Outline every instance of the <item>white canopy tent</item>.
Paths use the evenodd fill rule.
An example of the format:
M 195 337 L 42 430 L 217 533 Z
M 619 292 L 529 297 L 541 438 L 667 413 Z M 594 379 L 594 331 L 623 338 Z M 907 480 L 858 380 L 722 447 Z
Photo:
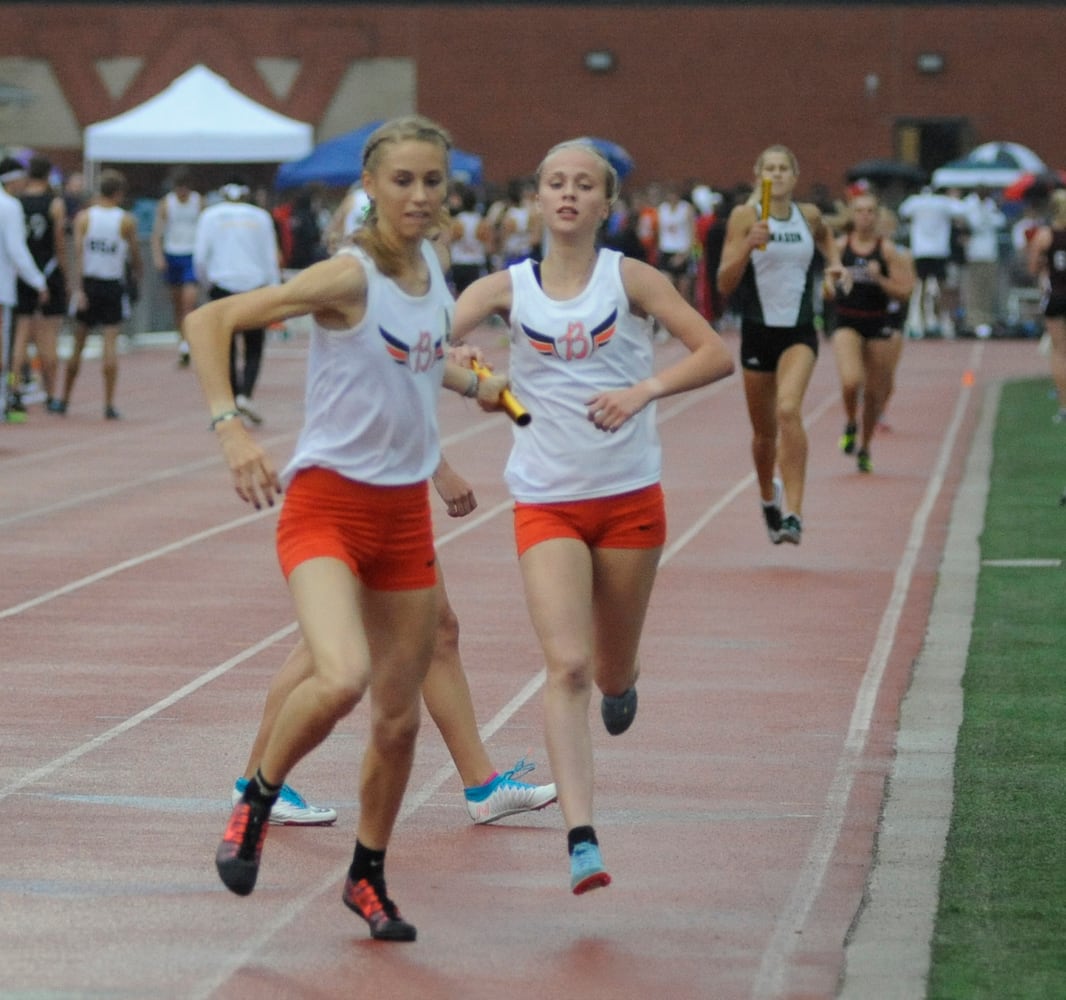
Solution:
M 948 163 L 933 172 L 932 185 L 938 188 L 970 188 L 982 186 L 992 188 L 1004 188 L 1014 183 L 1025 173 L 1043 173 L 1047 171 L 1047 167 L 1039 156 L 1029 148 L 1014 142 L 988 142 L 974 148 L 965 157 Z
M 282 115 L 248 98 L 230 85 L 227 80 L 200 64 L 186 71 L 155 97 L 120 115 L 85 128 L 84 151 L 86 180 L 91 183 L 96 165 L 102 162 L 130 163 L 281 163 L 307 156 L 314 146 L 312 126 Z

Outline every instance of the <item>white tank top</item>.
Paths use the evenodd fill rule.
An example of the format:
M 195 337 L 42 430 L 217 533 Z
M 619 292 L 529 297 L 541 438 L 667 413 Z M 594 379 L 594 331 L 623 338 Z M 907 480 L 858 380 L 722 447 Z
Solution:
M 195 245 L 196 226 L 201 207 L 201 195 L 196 192 L 190 192 L 186 201 L 182 202 L 175 193 L 171 192 L 166 195 L 165 207 L 166 211 L 166 220 L 163 238 L 163 249 L 166 254 L 181 256 L 192 255 Z
M 121 232 L 125 212 L 119 205 L 113 207 L 94 205 L 88 208 L 87 226 L 83 241 L 82 276 L 102 280 L 124 280 L 128 246 Z
M 812 233 L 800 207 L 793 201 L 787 221 L 770 217 L 770 242 L 765 250 L 754 250 L 750 258 L 757 302 L 762 317 L 745 307 L 744 316 L 750 316 L 771 327 L 791 327 L 811 321 L 811 278 L 815 247 Z M 757 206 L 757 215 L 762 213 Z
M 351 480 L 378 485 L 408 485 L 427 480 L 440 462 L 437 408 L 454 303 L 436 254 L 427 240 L 421 249 L 430 273 L 430 288 L 424 296 L 410 296 L 378 271 L 369 256 L 357 247 L 344 247 L 339 253 L 357 256 L 367 274 L 367 305 L 364 317 L 354 328 L 333 331 L 312 323 L 305 395 L 305 421 L 292 458 L 282 474 L 287 483 L 297 470 L 314 466 L 331 469 Z
M 461 226 L 461 235 L 450 244 L 451 259 L 453 264 L 475 265 L 484 265 L 486 261 L 486 252 L 483 244 L 477 236 L 477 231 L 482 222 L 482 217 L 475 211 L 459 212 L 455 219 Z
M 687 201 L 679 200 L 675 206 L 664 201 L 658 208 L 659 236 L 659 251 L 669 254 L 690 253 L 692 248 L 692 207 Z
M 514 427 L 513 446 L 504 475 L 514 498 L 523 502 L 557 502 L 616 495 L 652 485 L 661 479 L 661 451 L 653 402 L 614 433 L 599 431 L 587 418 L 587 400 L 599 391 L 628 387 L 654 374 L 651 321 L 632 315 L 621 277 L 622 254 L 601 248 L 590 281 L 579 295 L 563 302 L 550 299 L 538 284 L 532 260 L 509 267 L 512 285 L 510 372 L 514 393 L 534 417 L 526 427 Z
M 532 238 L 530 212 L 524 205 L 507 207 L 503 215 L 503 220 L 509 219 L 513 222 L 515 227 L 514 231 L 505 232 L 502 249 L 505 259 L 514 259 L 528 256 L 532 250 Z

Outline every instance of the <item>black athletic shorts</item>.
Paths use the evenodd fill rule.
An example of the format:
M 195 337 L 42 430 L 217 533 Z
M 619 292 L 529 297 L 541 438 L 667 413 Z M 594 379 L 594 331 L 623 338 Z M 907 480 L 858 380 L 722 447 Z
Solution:
M 841 328 L 849 328 L 854 330 L 865 340 L 889 339 L 896 333 L 898 328 L 894 327 L 890 315 L 886 313 L 882 314 L 855 316 L 842 315 L 837 310 L 834 320 L 834 331 Z
M 1044 307 L 1043 314 L 1046 318 L 1059 318 L 1066 317 L 1066 295 L 1054 296 L 1056 295 L 1050 295 L 1047 300 Z
M 914 259 L 914 264 L 916 275 L 919 280 L 925 280 L 929 278 L 935 278 L 939 281 L 944 281 L 947 276 L 947 268 L 948 262 L 947 258 L 937 258 L 922 257 Z
M 40 308 L 40 312 L 45 316 L 65 315 L 68 307 L 67 289 L 64 272 L 58 268 L 54 268 L 46 278 L 49 295 L 48 301 Z M 39 295 L 37 289 L 19 279 L 17 285 L 17 301 L 14 311 L 14 315 L 32 315 L 39 311 Z
M 657 266 L 658 270 L 674 277 L 679 277 L 688 273 L 690 266 L 691 258 L 690 254 L 681 252 L 671 253 L 660 251 Z
M 817 358 L 818 352 L 818 339 L 813 323 L 800 325 L 795 327 L 769 327 L 745 318 L 742 322 L 740 355 L 742 367 L 749 370 L 771 373 L 776 372 L 779 360 L 784 351 L 797 344 L 806 344 Z
M 84 277 L 81 282 L 88 301 L 86 309 L 77 311 L 76 319 L 87 326 L 113 326 L 122 323 L 128 316 L 129 309 L 124 283 L 119 280 L 107 280 Z

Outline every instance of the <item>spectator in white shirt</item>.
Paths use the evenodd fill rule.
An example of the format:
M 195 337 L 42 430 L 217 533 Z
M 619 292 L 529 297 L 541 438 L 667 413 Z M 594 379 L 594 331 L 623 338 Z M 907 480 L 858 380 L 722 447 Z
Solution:
M 967 326 L 979 337 L 989 337 L 997 317 L 999 246 L 999 234 L 1006 224 L 1006 218 L 986 188 L 978 188 L 964 199 L 967 212 L 967 223 L 970 235 L 966 245 L 967 266 L 964 287 L 964 306 Z
M 6 158 L 0 162 L 0 412 L 5 420 L 9 418 L 8 403 L 10 381 L 19 374 L 10 371 L 12 310 L 17 300 L 17 277 L 33 287 L 40 293 L 42 301 L 47 301 L 47 284 L 44 276 L 35 263 L 26 243 L 25 216 L 21 202 L 4 188 L 8 185 L 17 183 L 26 176 L 22 164 L 12 158 Z
M 907 197 L 900 206 L 897 214 L 910 225 L 910 250 L 914 259 L 917 281 L 909 322 L 912 332 L 918 336 L 936 332 L 948 336 L 954 335 L 954 324 L 943 303 L 943 289 L 947 278 L 951 247 L 952 230 L 956 221 L 965 221 L 967 210 L 961 200 L 942 193 L 935 193 L 927 186 L 921 193 Z
M 206 286 L 209 299 L 214 300 L 280 283 L 280 253 L 274 221 L 269 212 L 249 202 L 250 189 L 242 178 L 232 178 L 221 189 L 222 200 L 204 209 L 197 222 L 193 261 L 197 279 Z M 230 351 L 230 380 L 238 410 L 250 421 L 258 425 L 263 419 L 251 402 L 260 369 L 265 340 L 265 329 L 240 331 L 233 339 Z
M 658 207 L 658 269 L 667 275 L 671 282 L 689 304 L 694 303 L 693 286 L 692 253 L 695 241 L 695 227 L 696 215 L 693 203 L 680 197 L 680 192 L 676 184 L 671 183 L 666 186 L 664 199 Z

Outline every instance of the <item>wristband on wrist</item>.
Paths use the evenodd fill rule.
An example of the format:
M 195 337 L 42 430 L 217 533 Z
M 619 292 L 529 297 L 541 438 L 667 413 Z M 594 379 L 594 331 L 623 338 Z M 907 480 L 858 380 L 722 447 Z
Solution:
M 209 425 L 209 430 L 214 430 L 220 424 L 233 419 L 241 417 L 240 411 L 236 409 L 232 409 L 223 412 L 212 418 Z
M 471 370 L 470 377 L 470 382 L 461 395 L 468 398 L 473 398 L 477 396 L 479 379 L 477 373 Z

